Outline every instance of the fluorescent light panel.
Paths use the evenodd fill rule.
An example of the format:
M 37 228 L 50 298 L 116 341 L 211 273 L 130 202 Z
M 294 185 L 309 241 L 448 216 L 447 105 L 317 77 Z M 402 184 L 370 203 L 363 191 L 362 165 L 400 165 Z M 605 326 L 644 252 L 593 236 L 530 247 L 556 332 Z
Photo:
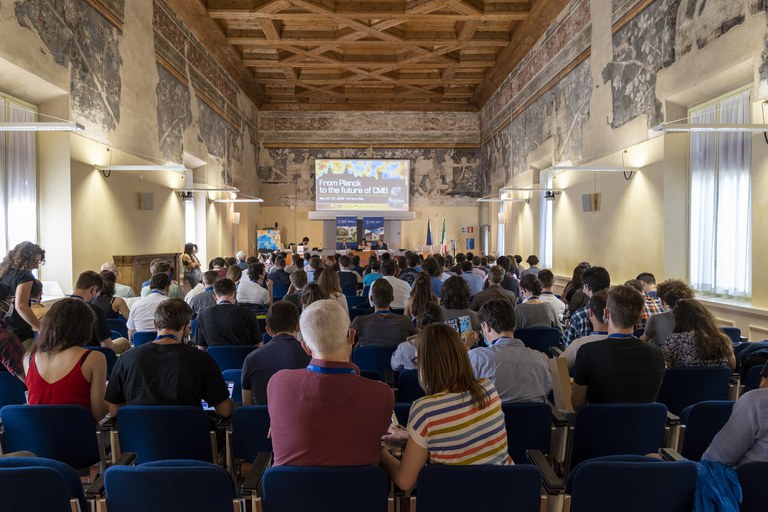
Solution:
M 526 200 L 519 198 L 501 198 L 493 196 L 487 196 L 476 199 L 476 202 L 487 203 L 500 203 L 505 202 L 503 203 L 509 202 L 514 203 L 519 202 L 523 202 Z
M 106 172 L 111 171 L 133 171 L 137 172 L 150 171 L 172 171 L 183 172 L 187 170 L 185 166 L 181 165 L 117 165 L 115 166 L 96 166 L 97 170 Z
M 238 188 L 226 186 L 222 187 L 212 187 L 207 185 L 201 184 L 200 186 L 187 188 L 174 189 L 174 192 L 185 193 L 210 192 L 239 192 Z
M 218 203 L 260 203 L 264 200 L 260 198 L 237 198 L 235 199 L 215 199 L 211 202 Z
M 619 173 L 640 171 L 640 168 L 617 166 L 605 166 L 601 167 L 595 166 L 559 166 L 559 165 L 552 168 L 557 172 L 569 171 L 586 172 L 614 172 Z
M 83 131 L 84 127 L 78 123 L 72 122 L 0 122 L 0 131 Z
M 673 132 L 710 132 L 714 133 L 741 132 L 768 132 L 768 124 L 687 124 L 669 123 L 667 124 L 661 124 L 654 127 L 654 131 Z
M 527 187 L 529 188 L 521 187 L 504 187 L 499 190 L 502 192 L 509 191 L 532 192 L 563 192 L 563 189 L 550 188 L 536 187 Z

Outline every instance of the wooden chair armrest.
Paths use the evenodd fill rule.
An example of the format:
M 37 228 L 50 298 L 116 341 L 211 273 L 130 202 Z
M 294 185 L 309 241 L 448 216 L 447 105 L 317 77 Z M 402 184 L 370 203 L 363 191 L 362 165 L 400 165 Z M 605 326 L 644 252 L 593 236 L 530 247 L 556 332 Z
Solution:
M 529 461 L 537 467 L 541 473 L 543 485 L 548 494 L 558 494 L 564 491 L 565 487 L 563 479 L 557 476 L 557 475 L 540 450 L 526 450 L 526 455 Z
M 261 496 L 261 489 L 262 479 L 265 471 L 272 464 L 272 453 L 268 452 L 260 452 L 255 459 L 249 472 L 245 479 L 241 485 L 241 493 L 245 495 L 254 495 Z

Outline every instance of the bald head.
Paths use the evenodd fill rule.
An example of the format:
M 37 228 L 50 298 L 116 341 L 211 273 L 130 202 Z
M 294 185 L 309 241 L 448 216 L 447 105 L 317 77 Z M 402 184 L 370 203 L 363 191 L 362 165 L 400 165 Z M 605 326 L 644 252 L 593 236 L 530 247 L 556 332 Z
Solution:
M 113 262 L 105 262 L 101 267 L 100 271 L 109 271 L 115 274 L 116 277 L 119 274 L 117 265 Z

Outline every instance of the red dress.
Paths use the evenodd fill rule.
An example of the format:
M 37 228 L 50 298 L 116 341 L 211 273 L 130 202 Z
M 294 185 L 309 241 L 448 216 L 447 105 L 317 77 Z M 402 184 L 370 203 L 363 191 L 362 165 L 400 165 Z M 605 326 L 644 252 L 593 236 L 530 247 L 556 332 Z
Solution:
M 32 354 L 26 378 L 26 385 L 29 392 L 28 403 L 36 405 L 79 405 L 90 410 L 90 384 L 83 375 L 81 369 L 83 363 L 91 351 L 87 349 L 76 365 L 62 378 L 52 383 L 48 383 L 38 372 L 35 362 L 35 354 Z

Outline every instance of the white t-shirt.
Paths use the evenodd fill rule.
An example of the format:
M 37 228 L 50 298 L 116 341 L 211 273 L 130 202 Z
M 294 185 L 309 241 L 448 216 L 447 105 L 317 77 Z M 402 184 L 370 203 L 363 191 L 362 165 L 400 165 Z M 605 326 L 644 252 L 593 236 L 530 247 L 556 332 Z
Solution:
M 154 323 L 154 315 L 157 308 L 160 303 L 168 299 L 168 296 L 163 293 L 152 291 L 147 296 L 140 299 L 132 306 L 127 323 L 127 329 L 139 332 L 149 332 L 157 330 Z
M 200 294 L 205 290 L 205 286 L 201 283 L 197 283 L 197 285 L 186 294 L 185 299 L 184 297 L 185 302 L 189 303 L 192 298 Z
M 398 309 L 404 309 L 406 300 L 410 297 L 411 289 L 409 284 L 405 281 L 393 276 L 383 276 L 383 279 L 387 280 L 392 286 L 394 299 L 390 306 L 391 308 Z M 373 303 L 371 298 L 372 294 L 372 290 L 373 282 L 369 291 L 369 302 L 373 307 Z
M 237 303 L 245 303 L 261 305 L 265 305 L 269 303 L 270 298 L 269 291 L 262 286 L 248 279 L 244 279 L 240 281 L 237 291 L 236 297 Z
M 595 341 L 603 340 L 608 338 L 608 333 L 603 333 L 601 334 L 592 334 L 573 340 L 566 348 L 561 356 L 565 358 L 569 368 L 573 368 L 579 348 L 585 344 Z
M 554 307 L 558 320 L 562 322 L 563 320 L 565 308 L 565 303 L 559 299 L 552 293 L 540 293 L 539 298 L 544 302 L 550 303 Z

